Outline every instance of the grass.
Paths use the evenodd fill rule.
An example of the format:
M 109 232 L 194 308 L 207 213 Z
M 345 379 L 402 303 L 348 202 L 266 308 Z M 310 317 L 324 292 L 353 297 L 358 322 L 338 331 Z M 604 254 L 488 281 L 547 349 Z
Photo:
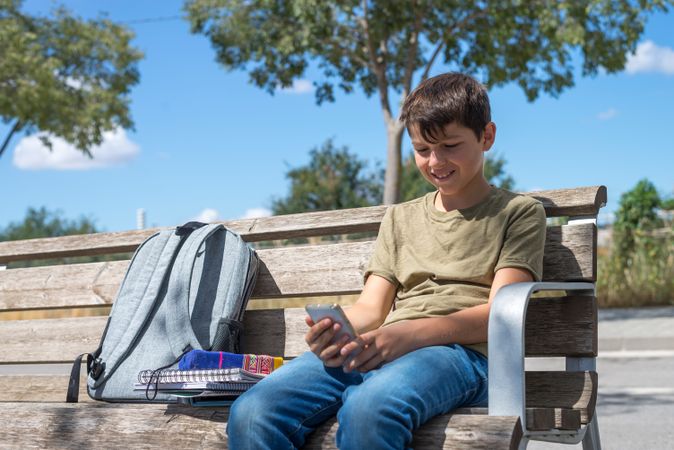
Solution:
M 602 252 L 598 254 L 598 269 L 597 294 L 599 307 L 637 307 L 674 305 L 674 230 L 658 233 L 637 233 L 634 237 L 634 248 L 627 257 L 619 257 L 616 251 Z

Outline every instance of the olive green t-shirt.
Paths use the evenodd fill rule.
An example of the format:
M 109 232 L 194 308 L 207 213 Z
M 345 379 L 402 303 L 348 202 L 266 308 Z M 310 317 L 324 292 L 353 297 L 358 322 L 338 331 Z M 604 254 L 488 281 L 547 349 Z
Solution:
M 488 302 L 490 288 L 497 270 L 508 267 L 527 269 L 536 281 L 541 280 L 543 253 L 546 231 L 546 220 L 543 204 L 532 198 L 493 187 L 485 199 L 472 207 L 445 212 L 435 209 L 434 202 L 436 193 L 432 192 L 418 199 L 390 207 L 382 220 L 374 251 L 364 276 L 366 280 L 371 273 L 381 276 L 397 286 L 394 308 L 385 321 L 384 326 L 398 321 L 447 315 L 460 310 Z M 466 346 L 487 355 L 486 342 Z

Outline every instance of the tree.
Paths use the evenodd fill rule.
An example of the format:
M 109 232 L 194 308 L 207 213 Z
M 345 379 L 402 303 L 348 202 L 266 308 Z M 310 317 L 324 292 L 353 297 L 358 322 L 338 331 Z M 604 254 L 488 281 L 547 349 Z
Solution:
M 350 153 L 347 147 L 336 148 L 331 138 L 325 142 L 320 148 L 315 148 L 310 151 L 310 160 L 307 165 L 292 169 L 285 176 L 291 180 L 290 193 L 284 198 L 272 201 L 272 210 L 274 214 L 282 214 L 350 208 L 374 205 L 381 203 L 382 188 L 382 170 L 366 171 L 367 163 L 359 158 L 356 154 Z
M 542 91 L 555 96 L 574 84 L 573 62 L 577 53 L 582 55 L 582 75 L 594 75 L 601 69 L 611 73 L 624 69 L 627 53 L 635 50 L 636 43 L 644 28 L 646 14 L 655 10 L 665 11 L 672 0 L 589 0 L 581 2 L 521 1 L 393 0 L 288 0 L 280 2 L 261 0 L 186 0 L 185 7 L 193 33 L 202 33 L 209 37 L 217 53 L 217 60 L 227 68 L 249 70 L 251 82 L 273 94 L 277 88 L 290 86 L 294 80 L 301 78 L 311 63 L 322 71 L 323 79 L 315 82 L 317 102 L 334 101 L 335 86 L 350 94 L 358 85 L 367 96 L 378 95 L 387 133 L 387 160 L 384 200 L 386 204 L 398 202 L 399 196 L 403 126 L 398 120 L 400 103 L 390 99 L 393 93 L 405 98 L 415 84 L 427 78 L 441 57 L 447 68 L 477 75 L 490 87 L 516 82 L 532 102 Z
M 630 257 L 634 252 L 636 243 L 635 236 L 641 231 L 649 231 L 662 225 L 662 221 L 657 214 L 657 210 L 661 205 L 661 200 L 656 188 L 648 179 L 641 179 L 633 189 L 622 194 L 613 228 L 614 234 L 615 253 L 621 264 L 628 265 Z
M 401 182 L 401 200 L 404 201 L 412 200 L 436 189 L 433 185 L 428 182 L 421 174 L 417 168 L 414 159 L 414 154 L 412 151 L 403 163 Z M 485 177 L 489 183 L 509 190 L 514 188 L 514 181 L 512 177 L 506 174 L 504 169 L 506 162 L 504 158 L 497 154 L 489 154 L 485 159 L 484 171 Z
M 37 130 L 61 137 L 91 157 L 90 148 L 101 143 L 103 132 L 119 127 L 130 128 L 134 125 L 129 114 L 129 90 L 140 80 L 137 65 L 143 54 L 129 43 L 134 36 L 130 30 L 107 19 L 83 20 L 73 16 L 63 8 L 57 9 L 51 18 L 32 16 L 20 11 L 22 0 L 0 0 L 0 112 L 3 123 L 11 123 L 9 132 L 0 145 L 0 156 L 4 152 L 13 136 L 22 131 L 29 133 Z M 49 137 L 43 133 L 41 140 L 51 148 Z
M 602 306 L 641 306 L 671 304 L 674 291 L 674 236 L 670 217 L 667 223 L 657 212 L 669 206 L 669 200 L 663 201 L 652 183 L 647 178 L 639 181 L 635 187 L 621 196 L 613 227 L 613 244 L 609 255 L 601 255 L 598 262 L 599 274 L 597 285 L 598 297 Z
M 4 229 L 0 229 L 0 242 L 6 241 L 64 236 L 69 235 L 94 233 L 98 231 L 93 220 L 82 216 L 77 220 L 64 219 L 59 211 L 50 211 L 43 207 L 38 209 L 29 208 L 23 221 L 9 223 Z M 78 258 L 64 258 L 35 261 L 27 261 L 13 262 L 8 265 L 12 268 L 25 267 L 42 265 L 61 264 L 65 262 L 89 262 L 105 260 L 120 259 L 113 257 L 80 257 Z
M 68 235 L 97 233 L 98 231 L 93 220 L 85 217 L 75 220 L 69 220 L 61 217 L 60 211 L 50 211 L 43 207 L 38 209 L 29 208 L 22 222 L 12 222 L 3 229 L 0 229 L 0 242 L 5 241 L 64 236 Z

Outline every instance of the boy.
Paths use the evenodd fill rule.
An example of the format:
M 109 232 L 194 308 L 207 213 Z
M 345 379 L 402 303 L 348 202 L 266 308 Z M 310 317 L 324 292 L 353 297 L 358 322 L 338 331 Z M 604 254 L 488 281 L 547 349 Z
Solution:
M 365 275 L 365 286 L 357 302 L 346 313 L 360 337 L 355 341 L 330 342 L 340 326 L 327 319 L 314 323 L 307 317 L 309 328 L 305 338 L 311 351 L 283 366 L 238 399 L 232 407 L 227 428 L 231 448 L 301 448 L 309 432 L 336 413 L 338 419 L 337 446 L 342 449 L 400 449 L 410 446 L 413 431 L 431 418 L 462 406 L 486 406 L 487 397 L 487 327 L 490 304 L 499 288 L 510 283 L 540 280 L 545 236 L 545 212 L 538 201 L 490 186 L 483 175 L 484 154 L 494 143 L 496 128 L 490 117 L 490 106 L 485 88 L 467 75 L 448 73 L 424 81 L 406 99 L 400 116 L 411 137 L 418 170 L 437 190 L 418 199 L 389 208 L 382 221 L 374 251 Z M 351 359 L 348 355 L 360 346 L 361 352 Z

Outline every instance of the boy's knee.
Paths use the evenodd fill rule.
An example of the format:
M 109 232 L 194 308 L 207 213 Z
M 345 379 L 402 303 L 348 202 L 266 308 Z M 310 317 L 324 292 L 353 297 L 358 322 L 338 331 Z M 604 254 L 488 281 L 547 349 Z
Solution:
M 411 440 L 416 415 L 411 405 L 392 399 L 380 396 L 371 391 L 362 389 L 350 394 L 338 413 L 338 421 L 340 425 L 338 432 L 337 443 L 340 448 L 404 448 Z
M 269 422 L 271 421 L 269 399 L 252 391 L 250 391 L 242 396 L 234 402 L 230 408 L 229 417 L 227 423 L 227 434 L 229 439 L 232 444 L 237 444 L 237 446 L 229 445 L 233 448 L 248 448 L 239 444 L 249 441 L 252 436 L 263 434 L 265 429 L 274 426 Z

